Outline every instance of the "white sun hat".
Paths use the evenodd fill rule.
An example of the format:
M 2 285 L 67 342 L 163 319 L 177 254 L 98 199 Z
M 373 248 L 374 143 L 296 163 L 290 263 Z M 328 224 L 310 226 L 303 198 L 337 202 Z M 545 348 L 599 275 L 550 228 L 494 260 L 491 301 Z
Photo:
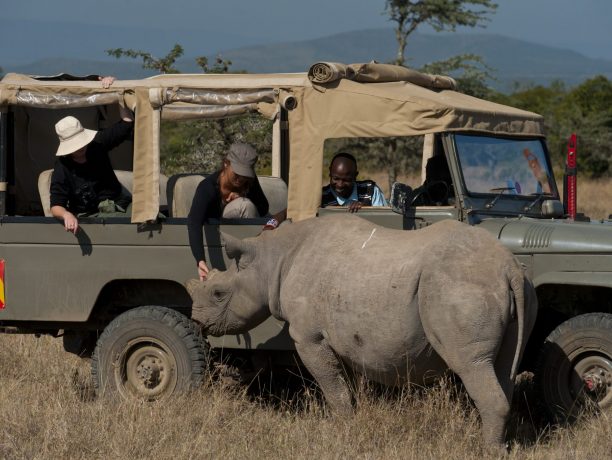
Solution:
M 84 129 L 80 121 L 72 116 L 67 116 L 56 123 L 55 128 L 58 135 L 60 143 L 55 156 L 64 156 L 73 153 L 89 144 L 94 138 L 97 133 L 95 130 Z

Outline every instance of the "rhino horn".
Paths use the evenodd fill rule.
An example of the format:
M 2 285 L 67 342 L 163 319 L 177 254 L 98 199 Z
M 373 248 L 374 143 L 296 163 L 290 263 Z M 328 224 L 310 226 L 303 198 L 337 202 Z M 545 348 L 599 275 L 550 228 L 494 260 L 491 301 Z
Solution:
M 222 239 L 225 244 L 225 251 L 229 258 L 237 260 L 239 268 L 242 269 L 246 268 L 255 258 L 256 252 L 255 244 L 249 241 L 240 239 L 224 233 L 222 235 Z

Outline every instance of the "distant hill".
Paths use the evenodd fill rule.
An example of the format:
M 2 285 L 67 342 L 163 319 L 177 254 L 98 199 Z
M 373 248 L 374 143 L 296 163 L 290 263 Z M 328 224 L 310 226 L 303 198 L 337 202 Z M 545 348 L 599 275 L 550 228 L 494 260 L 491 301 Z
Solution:
M 214 54 L 220 46 L 219 35 L 210 24 L 195 30 L 186 28 L 171 28 L 161 29 L 140 24 L 132 26 L 116 26 L 84 24 L 69 22 L 64 23 L 6 19 L 0 17 L 0 66 L 6 69 L 18 65 L 25 65 L 39 60 L 53 58 L 62 58 L 110 61 L 115 59 L 106 55 L 105 50 L 118 47 L 144 50 L 158 56 L 166 53 L 177 43 L 182 45 L 187 55 L 192 56 Z M 231 31 L 223 30 L 223 48 L 234 48 L 250 42 L 248 38 L 241 35 L 239 31 Z M 225 26 L 218 24 L 217 29 Z
M 492 87 L 505 92 L 511 91 L 515 83 L 547 84 L 554 80 L 561 80 L 572 86 L 591 77 L 600 74 L 612 79 L 612 61 L 592 59 L 573 51 L 546 46 L 492 34 L 417 34 L 411 36 L 406 52 L 409 67 L 419 67 L 426 63 L 447 58 L 462 53 L 479 54 L 493 70 L 497 80 L 490 83 Z M 220 48 L 223 57 L 232 61 L 232 70 L 245 70 L 251 73 L 264 72 L 294 72 L 305 71 L 314 62 L 324 60 L 349 63 L 376 60 L 380 62 L 391 62 L 396 52 L 396 43 L 392 28 L 363 30 L 337 34 L 313 40 L 236 48 Z M 95 73 L 115 75 L 123 79 L 144 77 L 153 73 L 143 70 L 137 62 L 125 59 L 112 61 L 101 56 L 100 60 L 90 59 L 46 58 L 28 64 L 11 65 L 10 60 L 0 62 L 4 70 L 32 74 L 54 74 L 62 72 L 77 74 Z M 182 72 L 200 72 L 193 58 L 185 58 L 177 63 Z M 169 50 L 174 41 L 165 37 Z M 131 46 L 127 42 L 124 47 Z
M 417 34 L 411 36 L 406 50 L 407 66 L 418 67 L 430 62 L 444 59 L 458 54 L 471 53 L 482 56 L 485 62 L 494 69 L 497 80 L 492 86 L 505 91 L 510 90 L 514 82 L 548 83 L 554 80 L 562 80 L 572 86 L 600 73 L 612 79 L 612 61 L 592 59 L 573 51 L 551 47 L 491 34 Z M 397 46 L 392 29 L 372 29 L 339 34 L 314 40 L 235 49 L 224 52 L 223 57 L 232 60 L 233 68 L 259 72 L 277 71 L 288 72 L 305 70 L 311 63 L 321 60 L 345 62 L 366 62 L 373 59 L 382 62 L 389 62 L 394 59 Z

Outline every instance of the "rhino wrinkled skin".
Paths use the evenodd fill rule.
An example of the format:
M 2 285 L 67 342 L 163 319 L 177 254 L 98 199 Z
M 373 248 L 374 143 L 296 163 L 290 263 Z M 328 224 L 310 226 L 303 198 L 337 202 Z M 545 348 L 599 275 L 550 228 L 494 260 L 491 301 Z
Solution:
M 392 386 L 408 381 L 418 383 L 449 368 L 460 377 L 480 413 L 485 443 L 502 446 L 519 361 L 534 323 L 537 309 L 535 291 L 514 256 L 487 232 L 455 221 L 447 220 L 417 231 L 390 230 L 348 214 L 328 216 L 285 225 L 254 238 L 240 240 L 224 235 L 227 255 L 236 261 L 227 271 L 212 270 L 207 281 L 190 280 L 187 287 L 193 297 L 193 319 L 201 323 L 205 333 L 216 336 L 245 333 L 271 316 L 289 322 L 289 331 L 302 361 L 317 381 L 333 411 L 343 413 L 352 411 L 352 400 L 342 367 L 347 366 L 373 380 Z

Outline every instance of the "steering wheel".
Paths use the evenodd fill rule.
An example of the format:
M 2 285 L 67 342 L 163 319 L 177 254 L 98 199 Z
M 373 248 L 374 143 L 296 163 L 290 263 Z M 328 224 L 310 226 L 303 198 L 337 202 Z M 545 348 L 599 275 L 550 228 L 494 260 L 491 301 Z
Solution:
M 444 205 L 448 203 L 449 193 L 449 186 L 445 181 L 439 180 L 435 180 L 415 188 L 407 199 L 410 207 L 414 206 L 437 205 Z

